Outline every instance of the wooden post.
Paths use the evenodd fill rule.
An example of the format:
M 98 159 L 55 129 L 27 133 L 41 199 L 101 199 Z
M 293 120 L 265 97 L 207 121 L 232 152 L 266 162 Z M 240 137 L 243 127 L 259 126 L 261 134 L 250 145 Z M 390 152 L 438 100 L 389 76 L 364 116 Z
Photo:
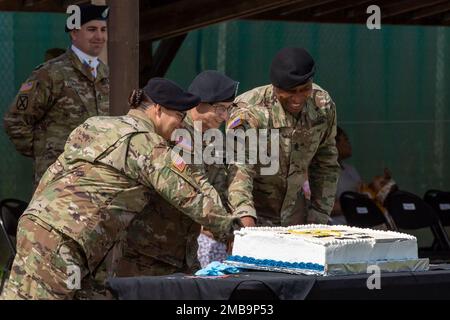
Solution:
M 110 7 L 108 42 L 108 58 L 110 70 L 110 107 L 111 115 L 123 115 L 127 113 L 129 109 L 127 102 L 128 97 L 131 91 L 139 86 L 139 0 L 108 0 L 107 3 Z

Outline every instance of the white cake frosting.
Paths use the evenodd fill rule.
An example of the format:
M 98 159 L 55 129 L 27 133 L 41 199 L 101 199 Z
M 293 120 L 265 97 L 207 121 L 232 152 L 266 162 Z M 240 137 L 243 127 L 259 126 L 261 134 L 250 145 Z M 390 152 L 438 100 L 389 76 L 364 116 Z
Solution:
M 287 227 L 260 227 L 244 228 L 235 232 L 235 239 L 231 258 L 236 257 L 242 257 L 261 260 L 270 260 L 287 263 L 309 263 L 324 266 L 332 264 L 366 263 L 382 261 L 418 259 L 417 239 L 413 236 L 397 232 L 367 229 L 345 226 L 313 225 L 300 225 Z

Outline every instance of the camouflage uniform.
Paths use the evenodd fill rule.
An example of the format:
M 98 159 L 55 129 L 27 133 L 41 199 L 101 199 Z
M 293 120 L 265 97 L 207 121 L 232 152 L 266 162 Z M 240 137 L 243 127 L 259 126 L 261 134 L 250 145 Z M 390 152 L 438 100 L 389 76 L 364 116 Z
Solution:
M 50 165 L 55 162 L 64 149 L 64 145 L 70 133 L 88 118 L 94 116 L 104 116 L 109 115 L 109 92 L 108 67 L 101 62 L 97 68 L 97 77 L 94 78 L 88 66 L 82 63 L 72 50 L 68 49 L 66 53 L 57 58 L 37 67 L 30 77 L 25 81 L 10 108 L 9 112 L 5 114 L 4 125 L 6 132 L 15 146 L 18 152 L 34 159 L 35 172 L 34 181 L 36 186 L 42 176 Z
M 235 99 L 240 108 L 233 111 L 227 126 L 227 130 L 255 128 L 260 129 L 279 129 L 280 140 L 279 155 L 279 169 L 276 175 L 260 175 L 261 165 L 236 164 L 229 167 L 229 201 L 234 213 L 249 212 L 256 212 L 258 217 L 257 225 L 290 225 L 306 222 L 327 223 L 333 205 L 339 168 L 337 161 L 337 150 L 335 146 L 336 122 L 336 110 L 335 105 L 328 93 L 313 83 L 313 94 L 308 99 L 298 118 L 285 111 L 274 94 L 274 89 L 272 85 L 260 87 L 247 92 Z M 298 195 L 305 181 L 305 174 L 307 170 L 312 194 L 311 203 L 306 217 L 301 217 L 295 209 Z
M 67 141 L 64 152 L 46 172 L 36 193 L 20 221 L 17 253 L 4 298 L 8 299 L 73 298 L 78 290 L 67 290 L 63 283 L 70 272 L 65 266 L 73 264 L 78 267 L 82 278 L 81 289 L 85 290 L 95 286 L 92 280 L 98 268 L 115 245 L 123 240 L 131 220 L 158 194 L 198 223 L 206 225 L 219 234 L 229 234 L 241 225 L 240 220 L 229 215 L 223 207 L 218 194 L 205 178 L 192 173 L 180 157 L 174 157 L 166 141 L 155 133 L 154 125 L 141 110 L 131 110 L 127 116 L 117 117 L 92 117 L 74 130 Z
M 198 245 L 197 240 L 201 230 L 201 225 L 182 213 L 161 197 L 149 203 L 141 214 L 133 220 L 128 230 L 128 235 L 123 247 L 123 255 L 119 262 L 116 275 L 121 277 L 138 276 L 153 276 L 169 274 L 178 272 L 193 273 L 201 268 L 197 256 Z M 209 181 L 226 201 L 226 180 L 225 165 L 190 165 L 191 169 L 202 175 L 207 176 Z M 184 126 L 194 139 L 194 125 L 189 113 L 185 119 Z M 185 144 L 184 152 L 192 156 L 192 144 Z

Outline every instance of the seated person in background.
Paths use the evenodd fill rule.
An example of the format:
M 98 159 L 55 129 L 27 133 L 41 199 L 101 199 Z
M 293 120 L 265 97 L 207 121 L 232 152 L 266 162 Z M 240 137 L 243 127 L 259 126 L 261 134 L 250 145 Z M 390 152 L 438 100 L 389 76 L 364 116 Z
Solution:
M 347 224 L 341 208 L 339 198 L 343 192 L 348 191 L 359 192 L 362 185 L 362 180 L 356 169 L 352 166 L 344 162 L 344 161 L 352 156 L 352 148 L 347 134 L 338 125 L 337 129 L 336 140 L 336 145 L 338 152 L 338 162 L 341 168 L 336 191 L 336 200 L 331 214 L 330 223 L 335 225 L 338 224 Z
M 338 151 L 338 161 L 341 167 L 341 172 L 338 180 L 335 204 L 331 216 L 331 224 L 347 224 L 341 208 L 339 199 L 343 192 L 347 191 L 351 191 L 365 194 L 376 203 L 385 216 L 387 223 L 387 227 L 393 229 L 395 225 L 391 217 L 383 205 L 385 200 L 390 192 L 396 190 L 397 186 L 389 170 L 385 169 L 383 175 L 375 176 L 371 183 L 364 183 L 356 169 L 352 166 L 342 161 L 349 158 L 352 156 L 352 148 L 347 134 L 339 127 L 337 127 L 336 144 Z M 385 228 L 386 226 L 380 226 L 381 228 Z
M 392 218 L 389 214 L 387 210 L 384 206 L 384 203 L 388 195 L 392 192 L 398 190 L 398 187 L 396 183 L 392 178 L 391 172 L 385 167 L 383 175 L 375 176 L 370 184 L 362 184 L 361 188 L 359 192 L 364 194 L 374 201 L 384 215 L 387 222 L 387 226 L 391 229 L 395 229 L 395 224 Z

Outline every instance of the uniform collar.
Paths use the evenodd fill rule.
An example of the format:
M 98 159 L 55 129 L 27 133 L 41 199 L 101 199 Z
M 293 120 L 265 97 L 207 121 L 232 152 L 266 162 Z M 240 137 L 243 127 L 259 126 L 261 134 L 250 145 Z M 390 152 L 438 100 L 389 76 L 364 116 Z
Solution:
M 105 81 L 103 80 L 108 78 L 108 68 L 100 59 L 96 58 L 99 63 L 97 70 L 97 76 L 95 79 L 91 72 L 89 67 L 81 61 L 80 57 L 79 57 L 73 49 L 74 47 L 77 51 L 78 50 L 76 47 L 72 46 L 67 50 L 67 54 L 72 62 L 74 68 L 78 70 L 92 82 Z
M 194 122 L 189 112 L 188 112 L 182 124 L 185 129 L 190 133 L 191 137 L 191 139 L 195 139 L 195 132 Z M 203 142 L 202 143 L 203 145 Z
M 278 100 L 275 95 L 273 86 L 270 86 L 265 95 L 265 99 L 269 102 L 272 107 L 270 109 L 272 122 L 274 128 L 292 127 L 296 126 L 297 120 L 293 115 L 286 111 L 284 109 L 281 104 Z M 304 117 L 309 122 L 316 122 L 321 120 L 324 116 L 324 112 L 315 106 L 314 100 L 312 97 L 308 97 L 299 117 Z
M 82 63 L 86 63 L 92 68 L 98 69 L 97 68 L 100 63 L 98 57 L 94 57 L 87 54 L 82 51 L 75 46 L 73 44 L 71 47 L 72 50 Z
M 192 129 L 192 131 L 194 127 L 194 123 L 191 115 L 188 111 L 187 114 L 183 122 L 183 126 L 184 126 L 188 129 Z
M 143 121 L 147 125 L 151 128 L 151 131 L 155 132 L 155 126 L 151 119 L 146 115 L 144 111 L 137 109 L 132 109 L 128 112 L 127 116 L 128 115 Z
M 274 128 L 293 127 L 295 122 L 294 116 L 289 113 L 285 111 L 281 104 L 275 95 L 274 91 L 274 87 L 271 85 L 266 91 L 264 96 L 266 103 L 271 106 L 270 110 L 272 122 Z

